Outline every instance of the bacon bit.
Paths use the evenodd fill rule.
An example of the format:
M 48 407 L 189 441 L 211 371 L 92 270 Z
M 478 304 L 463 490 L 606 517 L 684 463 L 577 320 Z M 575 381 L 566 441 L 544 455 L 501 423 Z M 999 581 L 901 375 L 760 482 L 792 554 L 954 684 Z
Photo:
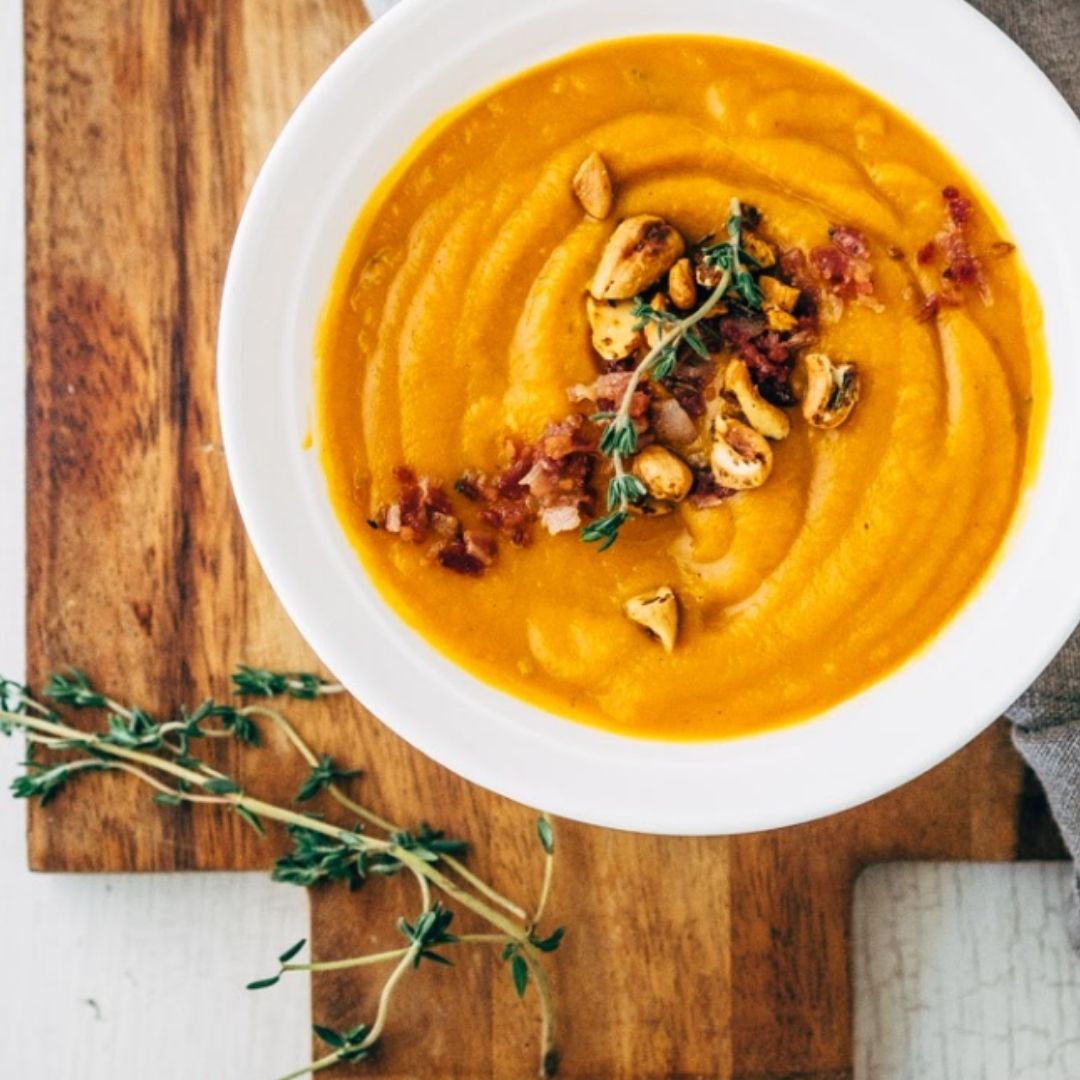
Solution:
M 843 226 L 837 226 L 830 230 L 829 237 L 835 247 L 851 259 L 868 260 L 870 253 L 869 244 L 861 232 L 851 227 Z
M 681 365 L 663 383 L 664 387 L 692 421 L 705 415 L 707 410 L 705 396 L 708 387 L 712 383 L 716 368 L 715 364 L 710 362 Z
M 582 514 L 593 510 L 595 498 L 590 486 L 596 449 L 595 435 L 581 414 L 574 414 L 562 421 L 549 425 L 533 447 L 511 443 L 511 464 L 493 479 L 472 473 L 462 478 L 463 494 L 483 504 L 479 517 L 486 525 L 503 533 L 517 546 L 525 546 L 531 541 L 531 526 L 539 519 L 550 532 L 560 532 L 577 526 L 568 524 L 573 516 L 579 524 Z
M 535 519 L 535 514 L 526 502 L 508 504 L 501 502 L 482 511 L 481 518 L 486 524 L 507 534 L 510 540 L 515 546 L 522 547 L 527 546 L 531 538 L 530 527 Z
M 754 320 L 732 320 L 721 323 L 722 334 L 746 363 L 755 385 L 766 400 L 780 407 L 788 407 L 795 404 L 797 400 L 790 384 L 795 362 L 795 352 L 790 339 L 784 339 L 778 332 L 759 332 Z
M 538 442 L 533 467 L 522 480 L 522 485 L 527 487 L 541 514 L 557 508 L 572 508 L 580 514 L 593 514 L 595 498 L 590 486 L 595 461 L 596 437 L 586 428 L 584 416 L 575 414 L 560 422 L 549 425 Z M 558 525 L 568 519 L 568 515 L 557 515 L 553 518 L 549 513 L 545 521 L 550 532 L 551 524 Z
M 825 282 L 834 285 L 843 284 L 847 260 L 838 248 L 830 246 L 822 246 L 813 249 L 810 254 L 811 262 L 814 268 Z
M 493 563 L 497 549 L 495 540 L 482 534 L 465 531 L 462 536 L 437 547 L 434 554 L 440 565 L 449 570 L 466 576 L 479 577 Z
M 447 539 L 453 539 L 458 535 L 461 525 L 459 519 L 451 514 L 447 514 L 436 511 L 430 515 L 430 524 L 433 532 L 437 535 Z
M 928 295 L 926 299 L 916 314 L 916 320 L 922 324 L 936 319 L 944 308 L 949 307 L 953 308 L 962 306 L 962 301 L 949 294 L 936 292 Z
M 812 328 L 816 333 L 822 298 L 820 282 L 805 252 L 797 248 L 786 250 L 782 255 L 780 262 L 782 272 L 792 283 L 800 289 L 800 297 L 795 309 L 795 315 L 812 320 Z M 838 318 L 839 313 L 835 313 L 834 318 Z
M 805 252 L 799 248 L 792 248 L 781 253 L 780 260 L 780 266 L 783 274 L 792 280 L 804 290 L 812 287 L 812 281 L 809 272 L 807 258 Z
M 820 269 L 812 263 L 813 259 L 828 271 L 843 275 L 852 261 L 870 250 L 861 234 L 850 228 L 833 229 L 831 246 L 816 250 L 809 258 L 802 249 L 794 248 L 781 252 L 778 269 L 781 280 L 801 290 L 794 312 L 799 324 L 789 332 L 769 331 L 764 317 L 737 315 L 720 320 L 718 328 L 723 338 L 746 363 L 756 387 L 769 402 L 780 407 L 791 407 L 797 400 L 790 384 L 797 351 L 813 343 L 818 333 L 823 280 Z M 676 387 L 666 384 L 691 417 L 697 418 L 705 412 L 703 397 L 680 392 Z M 842 303 L 830 293 L 824 300 L 842 311 Z
M 902 248 L 896 245 L 891 245 L 887 250 L 887 254 L 890 259 L 894 261 L 899 261 L 905 258 L 905 254 Z
M 937 318 L 940 313 L 941 307 L 941 298 L 939 294 L 935 293 L 931 293 L 924 302 L 917 313 L 916 318 L 917 322 L 922 323 L 928 322 Z
M 569 388 L 567 394 L 572 402 L 593 401 L 600 411 L 613 411 L 622 400 L 631 378 L 631 373 L 622 369 L 603 373 L 591 384 L 578 384 Z M 652 400 L 651 384 L 646 383 L 634 392 L 631 398 L 629 413 L 632 419 L 638 420 L 645 416 Z
M 497 554 L 497 543 L 495 539 L 482 533 L 466 530 L 463 534 L 466 550 L 471 556 L 478 559 L 486 566 L 491 566 Z
M 401 489 L 398 500 L 381 510 L 377 518 L 386 530 L 413 544 L 422 544 L 430 535 L 438 538 L 426 554 L 447 569 L 470 576 L 479 576 L 493 562 L 497 552 L 497 545 L 493 538 L 464 529 L 460 520 L 454 513 L 452 503 L 445 491 L 428 477 L 418 477 L 411 469 L 403 466 L 395 469 L 393 474 Z M 474 478 L 466 476 L 454 487 L 468 498 L 481 491 Z
M 611 400 L 621 399 L 630 381 L 631 372 L 623 369 L 604 372 L 590 384 L 576 384 L 568 389 L 567 394 L 572 402 L 592 401 L 597 402 L 604 399 Z
M 386 530 L 400 535 L 403 540 L 416 544 L 422 543 L 431 533 L 440 538 L 428 554 L 447 569 L 472 576 L 479 576 L 494 559 L 498 548 L 492 538 L 463 529 L 461 521 L 454 513 L 450 498 L 442 488 L 427 477 L 417 478 L 413 471 L 405 467 L 394 469 L 394 476 L 402 487 L 399 500 L 385 509 L 382 515 Z M 469 499 L 480 494 L 477 484 L 471 477 L 464 477 L 454 487 Z
M 734 490 L 724 487 L 717 482 L 710 469 L 705 466 L 694 469 L 694 482 L 687 500 L 695 509 L 708 509 L 719 505 L 727 499 L 736 494 Z
M 525 546 L 530 539 L 529 528 L 536 517 L 534 509 L 528 501 L 529 492 L 521 481 L 533 466 L 533 451 L 516 443 L 510 443 L 511 463 L 503 472 L 490 479 L 477 474 L 471 474 L 463 478 L 470 490 L 476 490 L 478 501 L 485 504 L 480 513 L 481 519 L 489 526 L 505 533 L 515 546 Z
M 813 249 L 810 253 L 810 265 L 830 295 L 840 301 L 840 305 L 831 304 L 829 313 L 835 320 L 842 312 L 844 302 L 860 303 L 875 310 L 882 310 L 881 305 L 873 299 L 875 289 L 868 241 L 859 230 L 848 226 L 835 226 L 829 232 L 830 243 Z M 805 274 L 804 259 L 790 261 L 792 276 Z
M 931 240 L 921 247 L 917 254 L 917 261 L 919 265 L 926 266 L 933 262 L 937 254 L 937 245 L 935 241 Z
M 577 453 L 560 459 L 539 457 L 523 481 L 541 512 L 559 507 L 568 506 L 580 510 L 593 502 L 587 487 L 593 464 L 591 454 Z
M 974 212 L 974 206 L 970 199 L 963 196 L 955 186 L 948 186 L 943 189 L 942 195 L 945 200 L 949 216 L 953 224 L 961 228 L 967 225 L 972 219 Z
M 399 499 L 383 510 L 380 516 L 387 531 L 398 534 L 408 542 L 422 544 L 431 531 L 443 536 L 456 535 L 460 525 L 454 513 L 450 499 L 440 486 L 426 477 L 418 479 L 413 471 L 404 466 L 394 469 L 394 476 L 401 488 Z
M 975 209 L 973 202 L 962 194 L 957 187 L 949 185 L 943 189 L 942 194 L 946 209 L 947 221 L 934 239 L 930 241 L 919 251 L 919 263 L 927 266 L 938 253 L 942 256 L 945 264 L 940 275 L 941 287 L 929 296 L 915 316 L 922 323 L 934 318 L 940 313 L 941 306 L 959 306 L 963 303 L 962 291 L 969 289 L 977 291 L 986 306 L 992 304 L 993 298 L 979 257 L 972 248 L 969 228 L 973 221 Z M 1002 244 L 1006 254 L 1014 248 L 1011 244 L 999 242 L 991 247 L 991 254 L 996 255 Z M 927 251 L 931 257 L 922 258 Z
M 594 451 L 596 447 L 596 440 L 585 428 L 585 418 L 579 414 L 573 414 L 560 422 L 549 424 L 541 436 L 536 446 L 537 457 L 561 460 L 570 456 Z
M 502 473 L 498 477 L 496 481 L 496 490 L 498 497 L 515 500 L 525 498 L 528 493 L 522 482 L 523 478 L 532 466 L 533 456 L 533 450 L 514 445 L 511 465 Z

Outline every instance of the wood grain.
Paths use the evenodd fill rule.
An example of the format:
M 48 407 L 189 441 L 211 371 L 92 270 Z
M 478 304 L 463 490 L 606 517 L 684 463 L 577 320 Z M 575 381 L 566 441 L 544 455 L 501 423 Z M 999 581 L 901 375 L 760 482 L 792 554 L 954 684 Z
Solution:
M 277 130 L 306 88 L 365 22 L 355 0 L 280 4 L 265 0 L 119 0 L 90 6 L 69 0 L 27 0 L 28 545 L 30 678 L 73 660 L 155 710 L 225 691 L 224 675 L 238 659 L 295 668 L 315 663 L 270 592 L 244 538 L 228 487 L 214 398 L 214 340 L 224 263 L 245 194 Z M 661 839 L 562 825 L 553 920 L 572 927 L 555 964 L 567 1077 L 678 1078 L 835 1080 L 852 1072 L 848 940 L 852 881 L 867 861 L 901 858 L 1006 859 L 1048 847 L 1045 812 L 998 727 L 930 775 L 869 807 L 797 829 L 738 839 Z M 537 892 L 539 868 L 530 811 L 476 790 L 413 751 L 351 701 L 339 700 L 294 711 L 310 739 L 339 759 L 371 767 L 362 789 L 367 800 L 406 824 L 427 816 L 475 842 L 474 867 L 526 901 Z M 62 828 L 55 813 L 31 814 L 30 863 L 42 870 L 150 870 L 266 867 L 276 851 L 227 815 L 159 810 L 126 781 L 103 776 L 63 803 Z M 518 1077 L 532 1072 L 536 1035 L 530 1006 L 517 1003 L 503 966 L 493 956 L 462 959 L 454 976 L 433 967 L 412 978 L 406 1024 L 392 1025 L 375 1071 L 384 1077 Z M 349 954 L 393 939 L 392 922 L 416 903 L 401 881 L 357 895 L 321 890 L 312 896 L 314 948 L 319 956 Z M 287 799 L 299 777 L 283 746 L 256 753 L 224 752 L 223 763 L 252 790 Z M 371 980 L 350 974 L 315 981 L 316 1019 L 343 1024 L 371 1017 Z

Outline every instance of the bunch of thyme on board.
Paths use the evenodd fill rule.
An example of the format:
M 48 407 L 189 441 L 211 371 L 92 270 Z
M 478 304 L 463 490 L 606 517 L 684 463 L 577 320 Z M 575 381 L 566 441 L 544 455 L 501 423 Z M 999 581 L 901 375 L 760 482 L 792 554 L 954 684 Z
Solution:
M 280 696 L 308 702 L 343 689 L 308 673 L 289 674 L 242 666 L 231 676 L 236 697 L 263 701 L 236 705 L 208 700 L 163 722 L 136 706 L 126 706 L 96 689 L 85 673 L 75 668 L 49 676 L 39 697 L 23 684 L 0 678 L 0 734 L 24 733 L 29 746 L 23 772 L 11 784 L 14 796 L 48 804 L 68 783 L 96 772 L 121 772 L 150 788 L 154 802 L 164 806 L 191 804 L 225 807 L 263 836 L 269 822 L 285 828 L 293 849 L 276 861 L 271 877 L 277 881 L 308 887 L 339 882 L 356 889 L 370 878 L 407 873 L 418 889 L 419 913 L 398 919 L 399 943 L 381 952 L 318 963 L 296 962 L 307 942 L 301 940 L 280 954 L 276 973 L 248 984 L 251 990 L 268 989 L 293 972 L 321 972 L 390 965 L 372 1020 L 343 1031 L 316 1024 L 313 1031 L 329 1052 L 280 1079 L 289 1080 L 369 1058 L 387 1026 L 393 997 L 408 973 L 424 963 L 452 964 L 448 956 L 466 946 L 499 949 L 520 998 L 535 984 L 540 1011 L 540 1076 L 553 1076 L 558 1066 L 552 993 L 542 957 L 560 947 L 563 927 L 545 935 L 539 932 L 553 881 L 555 838 L 551 818 L 542 814 L 535 827 L 544 862 L 541 894 L 531 914 L 472 873 L 460 859 L 467 845 L 426 824 L 410 831 L 392 823 L 350 797 L 342 786 L 359 774 L 314 751 L 284 714 L 265 702 Z M 260 723 L 277 728 L 308 768 L 291 807 L 265 801 L 196 756 L 197 746 L 225 738 L 253 748 L 261 745 Z M 448 903 L 464 908 L 488 924 L 491 932 L 455 935 L 450 929 L 455 913 Z M 92 732 L 68 723 L 59 709 L 100 712 L 104 725 Z M 333 801 L 347 825 L 304 806 L 321 797 Z
M 632 510 L 647 494 L 645 484 L 626 469 L 626 461 L 638 451 L 638 435 L 631 413 L 634 394 L 646 377 L 660 383 L 673 373 L 678 362 L 680 348 L 685 344 L 702 362 L 710 359 L 709 350 L 698 329 L 700 323 L 711 314 L 731 288 L 742 305 L 753 310 L 761 309 L 762 293 L 746 263 L 754 261 L 742 247 L 743 215 L 741 203 L 733 197 L 726 227 L 727 241 L 716 244 L 704 243 L 699 249 L 704 265 L 721 272 L 718 282 L 703 303 L 685 317 L 653 307 L 641 295 L 636 299 L 633 313 L 638 319 L 635 329 L 641 330 L 651 323 L 656 324 L 659 332 L 656 342 L 634 369 L 615 411 L 595 413 L 591 419 L 604 424 L 599 446 L 600 453 L 611 460 L 613 473 L 607 488 L 607 513 L 582 528 L 581 540 L 599 544 L 598 551 L 605 551 L 615 543 Z

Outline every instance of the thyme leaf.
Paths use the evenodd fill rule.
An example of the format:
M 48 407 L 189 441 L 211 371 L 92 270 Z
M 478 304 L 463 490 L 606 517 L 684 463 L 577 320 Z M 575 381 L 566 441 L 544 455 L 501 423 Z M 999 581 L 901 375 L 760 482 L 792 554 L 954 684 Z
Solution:
M 43 690 L 43 696 L 54 701 L 58 704 L 76 708 L 104 708 L 107 700 L 94 690 L 86 673 L 74 667 L 69 667 L 66 673 L 54 673 L 49 676 Z
M 554 854 L 554 833 L 550 822 L 546 817 L 542 816 L 537 819 L 537 832 L 542 847 L 545 853 L 550 856 Z
M 413 945 L 411 961 L 414 969 L 425 959 L 452 967 L 452 962 L 444 956 L 434 951 L 436 946 L 457 943 L 459 939 L 449 932 L 448 928 L 453 919 L 453 912 L 443 907 L 437 900 L 434 905 L 422 914 L 414 925 L 401 918 L 399 922 L 399 929 Z
M 303 803 L 308 801 L 337 781 L 349 779 L 362 775 L 362 770 L 356 769 L 342 769 L 337 767 L 329 756 L 324 754 L 319 757 L 318 761 L 311 769 L 296 797 L 297 803 Z
M 232 676 L 234 692 L 241 696 L 275 697 L 285 695 L 301 700 L 311 700 L 320 696 L 340 692 L 341 687 L 313 674 L 305 673 L 283 673 L 240 665 Z
M 528 965 L 523 956 L 519 954 L 515 954 L 512 959 L 511 964 L 512 977 L 515 989 L 518 997 L 522 998 L 526 991 L 529 979 L 529 970 Z
M 547 953 L 556 951 L 559 947 L 564 936 L 565 931 L 564 927 L 559 926 L 551 935 L 544 939 L 530 938 L 533 945 L 542 952 Z

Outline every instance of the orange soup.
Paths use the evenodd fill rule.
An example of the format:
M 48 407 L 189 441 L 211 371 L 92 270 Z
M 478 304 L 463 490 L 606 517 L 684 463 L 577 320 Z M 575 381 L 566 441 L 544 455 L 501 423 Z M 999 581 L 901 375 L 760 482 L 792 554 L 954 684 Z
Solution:
M 1036 295 L 993 209 L 936 141 L 891 107 L 835 72 L 778 50 L 715 37 L 657 37 L 606 42 L 509 79 L 443 118 L 422 136 L 362 210 L 344 249 L 318 339 L 316 439 L 334 507 L 365 571 L 394 610 L 439 651 L 482 680 L 554 712 L 619 733 L 674 740 L 739 736 L 813 716 L 881 678 L 931 640 L 987 574 L 1009 529 L 1035 458 L 1049 389 Z

